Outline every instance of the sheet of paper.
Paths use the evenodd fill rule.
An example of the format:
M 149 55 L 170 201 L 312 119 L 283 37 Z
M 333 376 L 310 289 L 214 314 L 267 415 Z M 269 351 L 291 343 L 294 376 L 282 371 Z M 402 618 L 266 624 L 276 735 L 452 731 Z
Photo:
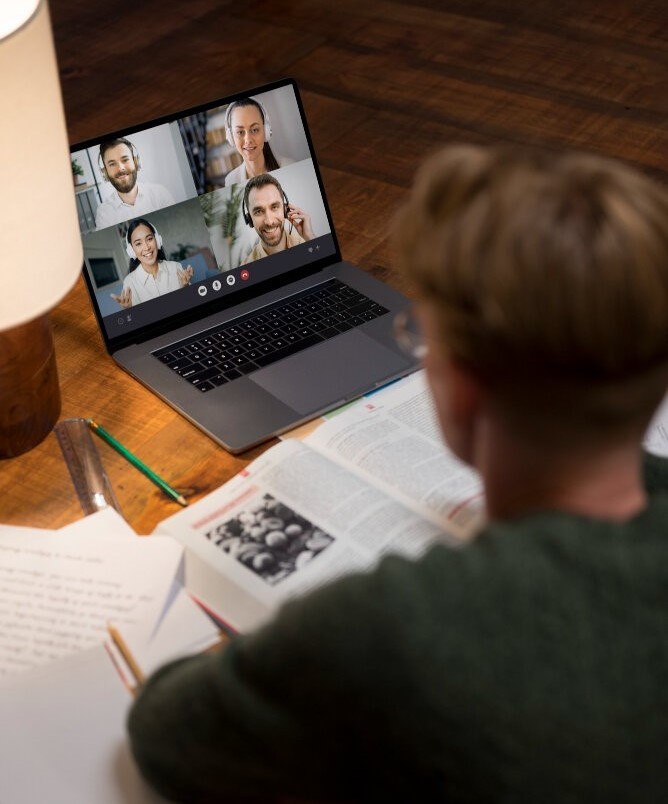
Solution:
M 86 534 L 92 537 L 100 535 L 107 535 L 117 537 L 136 537 L 136 532 L 115 509 L 108 507 L 89 515 L 61 528 L 57 532 L 61 534 Z
M 123 520 L 111 509 L 106 509 L 60 531 L 41 531 L 32 529 L 3 527 L 0 531 L 0 678 L 72 654 L 103 642 L 107 637 L 107 622 L 112 620 L 120 624 L 144 629 L 147 635 L 151 633 L 162 611 L 182 556 L 182 548 L 171 539 L 129 537 Z
M 5 804 L 35 804 L 41 802 L 76 804 L 158 804 L 164 800 L 149 789 L 140 777 L 128 748 L 125 730 L 125 720 L 132 698 L 121 683 L 104 648 L 98 647 L 22 674 L 0 680 L 0 803 Z
M 143 628 L 116 625 L 123 638 L 126 645 L 146 677 L 163 664 L 178 658 L 199 653 L 220 642 L 220 630 L 190 596 L 181 584 L 175 581 L 175 587 L 168 607 L 155 630 L 147 639 Z

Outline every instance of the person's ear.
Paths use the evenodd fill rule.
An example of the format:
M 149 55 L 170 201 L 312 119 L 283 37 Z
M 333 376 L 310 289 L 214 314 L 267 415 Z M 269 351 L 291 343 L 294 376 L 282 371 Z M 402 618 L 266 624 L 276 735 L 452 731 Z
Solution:
M 483 393 L 483 389 L 480 381 L 470 370 L 451 358 L 446 358 L 446 365 L 445 370 L 446 382 L 450 390 L 451 403 L 454 415 L 464 423 L 477 416 L 480 410 Z
M 449 448 L 461 459 L 472 464 L 475 452 L 475 442 L 485 396 L 484 387 L 479 379 L 473 372 L 450 355 L 437 327 L 436 312 L 430 305 L 422 304 L 417 310 L 427 349 L 424 364 L 442 434 Z
M 474 464 L 477 438 L 479 434 L 484 396 L 484 389 L 478 378 L 468 369 L 446 355 L 440 359 L 435 381 L 440 387 L 439 393 L 435 397 L 437 412 L 445 440 L 452 451 L 461 459 L 467 463 Z

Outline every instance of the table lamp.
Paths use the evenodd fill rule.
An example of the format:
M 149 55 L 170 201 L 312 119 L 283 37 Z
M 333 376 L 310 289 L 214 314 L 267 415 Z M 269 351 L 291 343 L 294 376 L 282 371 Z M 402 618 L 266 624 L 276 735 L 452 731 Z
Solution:
M 46 0 L 12 0 L 0 3 L 0 85 L 2 89 L 3 113 L 0 122 L 0 152 L 3 161 L 0 209 L 0 459 L 22 454 L 41 442 L 50 431 L 60 415 L 60 396 L 53 340 L 47 313 L 69 292 L 81 270 L 82 252 L 68 143 L 57 66 Z

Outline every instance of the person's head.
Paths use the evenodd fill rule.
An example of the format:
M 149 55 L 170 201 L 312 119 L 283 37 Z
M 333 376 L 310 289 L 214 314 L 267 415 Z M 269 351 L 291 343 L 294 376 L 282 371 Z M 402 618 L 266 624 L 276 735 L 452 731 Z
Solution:
M 263 174 L 249 180 L 245 187 L 242 208 L 245 222 L 254 228 L 266 248 L 275 249 L 280 246 L 284 233 L 284 222 L 287 216 L 288 201 L 280 183 L 271 174 Z
M 130 141 L 125 138 L 117 138 L 100 143 L 99 160 L 100 169 L 104 178 L 108 180 L 120 194 L 130 192 L 135 186 L 140 165 L 139 157 Z
M 278 169 L 278 164 L 268 142 L 271 136 L 271 126 L 266 112 L 260 103 L 250 97 L 231 103 L 226 112 L 226 134 L 228 141 L 238 152 L 252 175 L 262 172 Z
M 426 364 L 446 438 L 460 456 L 471 461 L 470 445 L 456 423 L 458 407 L 467 409 L 467 387 L 476 389 L 470 398 L 484 398 L 517 436 L 556 450 L 585 442 L 591 445 L 641 438 L 668 385 L 668 195 L 665 190 L 627 166 L 601 157 L 577 153 L 544 153 L 510 147 L 447 146 L 420 169 L 409 201 L 397 220 L 397 237 L 400 270 L 417 285 L 428 348 Z M 454 400 L 442 379 L 451 368 L 468 382 L 452 384 L 462 393 Z
M 130 259 L 130 271 L 134 270 L 140 263 L 148 268 L 155 266 L 159 261 L 167 259 L 162 246 L 162 238 L 152 223 L 144 218 L 133 219 L 129 224 L 126 236 L 126 250 Z

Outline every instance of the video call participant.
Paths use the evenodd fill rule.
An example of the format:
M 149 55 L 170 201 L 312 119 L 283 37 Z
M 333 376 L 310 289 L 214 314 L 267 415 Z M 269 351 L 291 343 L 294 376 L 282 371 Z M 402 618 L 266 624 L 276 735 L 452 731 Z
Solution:
M 114 192 L 99 205 L 96 211 L 96 228 L 101 229 L 128 220 L 128 218 L 146 214 L 175 203 L 171 193 L 162 185 L 138 181 L 137 176 L 141 168 L 139 155 L 130 141 L 125 138 L 118 138 L 101 143 L 98 160 L 99 167 L 104 179 L 113 185 Z
M 268 115 L 262 104 L 250 97 L 231 103 L 226 112 L 225 120 L 226 136 L 229 144 L 235 148 L 244 161 L 239 166 L 228 173 L 225 179 L 225 186 L 244 182 L 251 178 L 293 163 L 291 159 L 275 156 L 269 144 L 272 130 Z
M 642 456 L 642 436 L 668 385 L 668 191 L 623 164 L 590 155 L 527 152 L 516 149 L 451 146 L 426 163 L 396 227 L 401 272 L 419 292 L 416 311 L 423 326 L 426 372 L 445 441 L 483 478 L 488 522 L 475 540 L 457 550 L 437 544 L 417 560 L 389 556 L 371 573 L 348 576 L 285 605 L 265 628 L 233 639 L 222 653 L 185 659 L 160 669 L 140 693 L 128 720 L 133 752 L 144 775 L 169 799 L 183 802 L 271 800 L 410 802 L 552 802 L 621 804 L 665 801 L 668 779 L 665 757 L 668 720 L 668 460 Z
M 311 225 L 310 216 L 304 210 L 289 202 L 280 183 L 269 173 L 252 178 L 246 185 L 242 205 L 242 211 L 245 222 L 256 231 L 259 240 L 241 264 L 246 264 L 286 249 L 312 239 L 314 235 Z M 290 225 L 287 231 L 285 227 L 286 220 Z
M 189 285 L 193 275 L 193 268 L 189 265 L 184 269 L 179 262 L 167 260 L 162 244 L 162 238 L 153 225 L 147 219 L 139 218 L 131 222 L 128 228 L 126 239 L 126 249 L 130 260 L 129 271 L 123 282 L 123 289 L 120 295 L 111 294 L 112 298 L 125 308 L 150 300 Z

